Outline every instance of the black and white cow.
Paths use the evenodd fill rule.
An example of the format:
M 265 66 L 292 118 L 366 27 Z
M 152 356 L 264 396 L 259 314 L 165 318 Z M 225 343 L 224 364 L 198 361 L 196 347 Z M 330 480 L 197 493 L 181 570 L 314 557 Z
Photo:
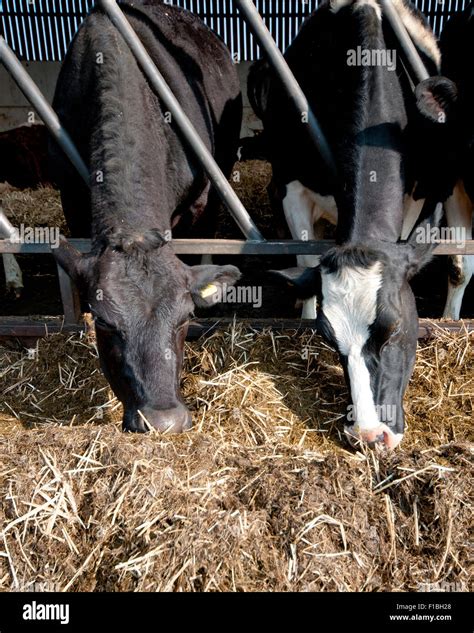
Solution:
M 336 247 L 321 258 L 300 257 L 298 264 L 307 270 L 280 271 L 303 298 L 318 297 L 317 328 L 339 353 L 352 399 L 344 430 L 352 441 L 362 439 L 370 444 L 381 442 L 392 449 L 401 441 L 404 430 L 403 396 L 414 366 L 418 326 L 416 304 L 408 280 L 430 259 L 431 245 L 413 240 L 400 244 L 406 197 L 415 191 L 419 199 L 429 194 L 434 200 L 444 200 L 450 192 L 441 167 L 444 151 L 438 139 L 445 141 L 443 125 L 453 97 L 453 84 L 442 77 L 431 78 L 416 88 L 416 96 L 401 63 L 395 36 L 382 16 L 377 0 L 330 0 L 308 18 L 285 55 L 325 133 L 336 160 L 341 182 L 334 183 L 295 116 L 292 105 L 264 62 L 255 65 L 249 77 L 249 97 L 263 124 L 274 180 L 292 236 L 297 239 L 315 239 L 320 236 L 318 221 L 323 217 L 336 224 Z M 439 67 L 439 52 L 433 35 L 420 13 L 404 0 L 394 2 L 430 73 L 436 73 Z M 429 222 L 438 222 L 442 211 L 439 203 Z M 315 316 L 311 310 L 305 316 Z
M 150 87 L 128 47 L 107 17 L 96 8 L 83 22 L 68 51 L 58 81 L 53 106 L 88 165 L 91 176 L 90 194 L 57 148 L 52 148 L 53 162 L 67 220 L 73 236 L 92 237 L 92 252 L 82 256 L 64 240 L 55 253 L 59 262 L 79 286 L 94 315 L 100 359 L 105 375 L 124 406 L 123 429 L 144 432 L 150 425 L 160 430 L 181 431 L 191 427 L 191 416 L 180 394 L 180 377 L 187 326 L 195 305 L 204 306 L 213 302 L 223 284 L 234 285 L 240 274 L 235 266 L 187 266 L 176 257 L 168 240 L 171 231 L 191 224 L 207 209 L 209 182 L 200 166 L 177 134 L 168 112 Z M 241 123 L 241 95 L 237 74 L 226 46 L 197 17 L 186 11 L 158 1 L 121 3 L 123 11 L 221 168 L 229 173 L 235 159 Z
M 452 131 L 458 141 L 455 154 L 457 182 L 453 193 L 444 204 L 448 226 L 462 228 L 466 239 L 472 239 L 472 227 L 474 207 L 474 58 L 473 53 L 474 31 L 474 2 L 471 2 L 464 10 L 450 18 L 442 32 L 440 41 L 443 74 L 455 82 L 459 91 L 456 110 L 456 120 L 451 127 L 456 128 Z M 464 293 L 474 273 L 474 255 L 458 255 L 450 257 L 448 293 L 444 316 L 450 318 L 459 319 Z

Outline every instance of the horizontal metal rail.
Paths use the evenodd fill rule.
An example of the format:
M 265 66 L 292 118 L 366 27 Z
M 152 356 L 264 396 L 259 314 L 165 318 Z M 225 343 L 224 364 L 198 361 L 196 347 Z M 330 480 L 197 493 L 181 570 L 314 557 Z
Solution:
M 47 335 L 59 333 L 85 332 L 89 326 L 84 323 L 76 324 L 66 324 L 63 317 L 46 317 L 34 320 L 28 317 L 0 317 L 0 341 L 13 338 L 33 340 Z M 444 332 L 459 333 L 466 332 L 474 332 L 474 319 L 468 319 L 457 321 L 430 319 L 419 319 L 418 339 L 428 339 Z M 301 331 L 314 330 L 314 321 L 298 319 L 237 319 L 238 323 L 253 330 L 260 331 L 269 328 L 275 331 Z M 235 320 L 231 318 L 213 318 L 209 319 L 197 319 L 189 326 L 188 339 L 194 339 L 204 336 L 209 336 L 215 331 L 229 327 Z
M 169 243 L 177 255 L 199 255 L 203 254 L 222 255 L 320 255 L 326 252 L 336 244 L 333 240 L 302 241 L 298 240 L 270 240 L 266 241 L 215 239 L 176 239 Z M 3 238 L 0 242 L 0 253 L 27 254 L 47 254 L 52 252 L 49 244 L 41 244 L 15 243 Z M 474 255 L 474 240 L 467 240 L 462 244 L 454 241 L 440 240 L 434 248 L 434 255 Z M 81 252 L 86 253 L 90 251 L 91 243 L 89 239 L 68 239 L 69 243 Z

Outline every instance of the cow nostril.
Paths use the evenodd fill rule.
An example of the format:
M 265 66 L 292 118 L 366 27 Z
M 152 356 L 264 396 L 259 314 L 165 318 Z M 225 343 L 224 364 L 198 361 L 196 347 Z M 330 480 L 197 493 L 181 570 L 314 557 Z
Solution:
M 184 421 L 182 430 L 185 431 L 190 430 L 192 427 L 192 416 L 189 410 L 186 407 L 186 415 Z
M 192 427 L 192 415 L 184 405 L 180 404 L 174 408 L 164 409 L 143 408 L 139 413 L 140 417 L 144 420 L 145 426 L 151 431 L 150 427 L 164 433 L 179 433 L 188 430 Z
M 400 442 L 403 437 L 403 434 L 395 434 L 386 424 L 379 424 L 381 425 L 368 429 L 361 429 L 360 427 L 352 426 L 345 426 L 345 433 L 350 444 L 358 449 L 362 443 L 367 445 L 371 448 L 376 448 L 378 449 L 384 447 L 392 451 Z

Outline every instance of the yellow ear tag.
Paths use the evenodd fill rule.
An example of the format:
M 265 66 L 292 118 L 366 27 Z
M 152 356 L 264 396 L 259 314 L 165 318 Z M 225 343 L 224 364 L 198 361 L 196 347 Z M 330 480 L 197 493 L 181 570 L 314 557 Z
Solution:
M 201 289 L 200 294 L 202 298 L 205 298 L 212 295 L 217 292 L 218 289 L 216 285 L 212 284 L 210 284 Z

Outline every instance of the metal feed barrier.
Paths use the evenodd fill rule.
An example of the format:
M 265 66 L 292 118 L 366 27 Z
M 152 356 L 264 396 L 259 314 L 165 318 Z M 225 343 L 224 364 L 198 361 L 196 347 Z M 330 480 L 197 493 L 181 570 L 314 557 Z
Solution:
M 179 132 L 200 163 L 247 240 L 173 240 L 171 245 L 177 254 L 266 255 L 284 255 L 323 254 L 335 243 L 329 240 L 313 241 L 281 240 L 265 241 L 239 199 L 202 141 L 115 0 L 99 0 L 100 6 L 109 17 L 128 45 L 151 84 L 172 115 Z M 305 96 L 251 0 L 237 0 L 238 6 L 258 42 L 294 104 L 297 120 L 302 121 L 301 112 L 307 113 L 305 126 L 309 137 L 327 165 L 329 173 L 337 177 L 335 163 L 330 148 Z M 81 322 L 80 303 L 77 291 L 67 274 L 58 265 L 58 272 L 64 317 L 37 321 L 15 317 L 0 317 L 0 338 L 13 337 L 29 339 L 60 331 L 82 331 L 86 326 Z M 89 186 L 89 174 L 72 140 L 61 124 L 57 116 L 2 37 L 0 35 L 0 59 L 38 113 L 51 133 Z M 412 72 L 419 81 L 428 75 L 409 36 L 389 0 L 381 0 L 391 23 L 405 53 Z M 0 239 L 0 253 L 43 254 L 52 252 L 48 244 L 22 244 Z M 256 329 L 270 326 L 279 329 L 294 329 L 313 326 L 311 321 L 280 319 L 244 320 Z M 454 331 L 464 327 L 474 331 L 474 320 L 460 323 L 444 321 L 439 323 L 425 319 L 420 321 L 419 337 L 431 336 L 437 327 Z M 445 240 L 437 245 L 435 251 L 437 255 L 474 254 L 474 241 L 466 242 L 463 248 Z M 211 331 L 218 325 L 226 325 L 230 319 L 202 319 L 190 327 L 190 335 L 195 336 Z M 90 250 L 90 241 L 70 239 L 70 243 L 83 253 Z M 0 209 L 0 223 L 10 229 L 11 225 Z

